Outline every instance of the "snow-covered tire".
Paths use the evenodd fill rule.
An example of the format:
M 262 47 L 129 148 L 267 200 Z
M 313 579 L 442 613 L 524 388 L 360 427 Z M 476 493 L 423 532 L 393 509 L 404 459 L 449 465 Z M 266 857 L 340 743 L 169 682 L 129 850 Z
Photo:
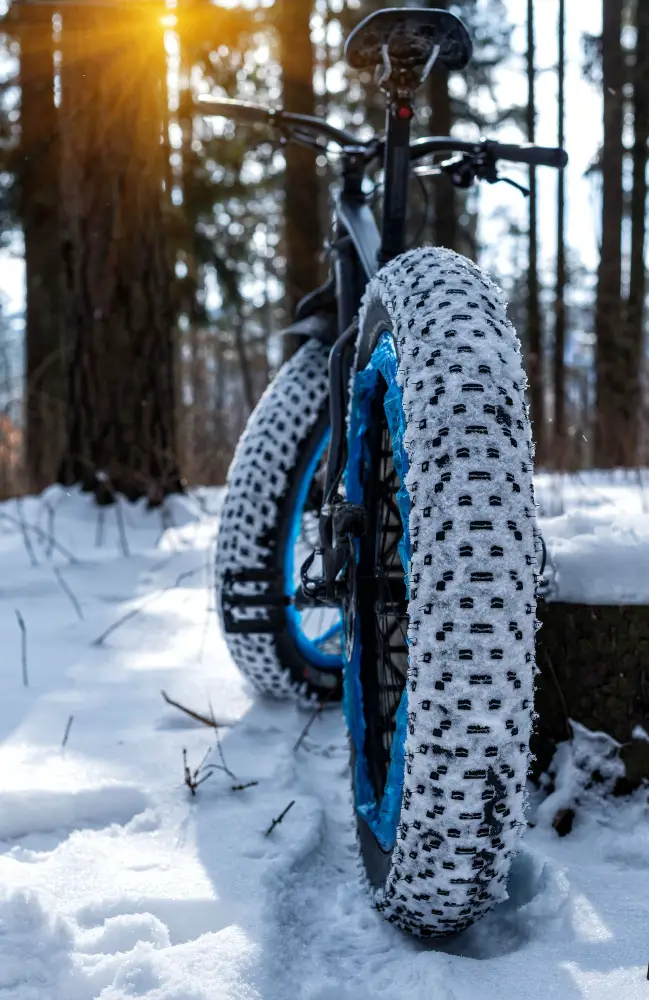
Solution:
M 216 553 L 216 582 L 217 606 L 225 639 L 233 660 L 260 693 L 282 698 L 294 694 L 333 701 L 340 697 L 341 671 L 317 668 L 299 650 L 287 626 L 286 609 L 281 603 L 284 592 L 283 561 L 290 511 L 305 470 L 328 427 L 328 348 L 317 341 L 309 341 L 283 366 L 258 403 L 239 442 L 228 475 L 226 494 L 221 511 Z M 238 604 L 232 607 L 232 595 L 269 596 L 268 604 Z M 234 620 L 241 631 L 229 631 Z
M 444 935 L 469 925 L 505 896 L 508 870 L 525 826 L 525 791 L 533 717 L 538 532 L 532 482 L 533 448 L 524 392 L 526 383 L 517 336 L 506 315 L 503 294 L 476 265 L 446 249 L 424 248 L 405 253 L 382 269 L 367 288 L 361 313 L 356 371 L 366 367 L 381 333 L 389 331 L 396 349 L 404 418 L 411 552 L 408 615 L 407 721 L 401 807 L 393 850 L 383 850 L 366 821 L 357 815 L 362 860 L 377 906 L 389 920 L 422 937 Z

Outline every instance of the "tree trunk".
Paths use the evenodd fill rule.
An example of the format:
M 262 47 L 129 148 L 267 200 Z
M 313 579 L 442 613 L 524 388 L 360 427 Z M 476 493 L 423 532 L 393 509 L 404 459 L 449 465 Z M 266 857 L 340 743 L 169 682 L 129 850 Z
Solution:
M 51 8 L 16 5 L 11 20 L 17 24 L 20 47 L 20 213 L 25 241 L 26 341 L 25 457 L 28 490 L 38 492 L 55 481 L 63 440 L 65 384 L 60 294 L 61 288 L 58 200 L 59 161 L 58 113 L 54 101 L 54 46 Z
M 538 463 L 544 459 L 544 447 L 545 415 L 544 411 L 542 335 L 539 300 L 536 168 L 532 166 L 529 171 L 529 251 L 527 309 L 527 335 L 528 339 L 527 372 L 529 383 L 531 419 Z M 534 144 L 536 120 L 535 87 L 536 78 L 534 24 L 534 0 L 527 0 L 527 72 L 528 82 L 527 127 L 528 141 Z
M 65 452 L 59 478 L 67 485 L 78 483 L 95 493 L 100 502 L 110 502 L 118 491 L 131 500 L 146 497 L 152 505 L 160 503 L 166 494 L 181 489 L 176 453 L 174 354 L 174 317 L 170 302 L 171 272 L 165 229 L 165 166 L 162 140 L 166 71 L 161 18 L 165 8 L 106 8 L 92 6 L 65 8 L 62 38 L 62 100 L 61 115 L 63 256 L 65 271 L 65 321 L 71 344 Z
M 628 370 L 627 375 L 628 404 L 632 414 L 627 437 L 630 461 L 636 462 L 638 457 L 642 404 L 642 380 L 644 349 L 644 330 L 646 283 L 645 274 L 645 241 L 647 185 L 646 173 L 647 163 L 647 147 L 649 140 L 649 6 L 645 0 L 637 0 L 636 15 L 637 34 L 633 83 L 634 87 L 633 105 L 634 109 L 633 184 L 631 198 L 631 237 L 629 294 L 627 305 Z
M 319 189 L 314 152 L 293 143 L 285 147 L 285 238 L 286 270 L 285 283 L 287 310 L 292 314 L 299 299 L 317 286 L 320 279 L 319 258 L 323 244 L 319 208 Z M 310 32 L 310 19 L 312 8 L 311 0 L 277 0 L 277 24 L 280 46 L 280 58 L 283 75 L 283 105 L 286 110 L 311 115 L 315 114 L 315 100 L 313 88 L 314 61 Z M 298 346 L 292 337 L 283 338 L 285 356 L 290 356 Z
M 566 272 L 565 237 L 565 182 L 564 171 L 559 171 L 557 181 L 557 248 L 555 302 L 554 384 L 554 463 L 560 470 L 565 465 L 567 444 L 566 435 L 565 382 L 565 339 L 566 327 L 565 304 Z M 558 145 L 563 148 L 565 139 L 565 0 L 559 0 L 558 46 Z
M 624 65 L 620 39 L 621 29 L 621 0 L 603 0 L 603 32 L 602 39 L 604 130 L 602 161 L 602 231 L 595 318 L 596 346 L 596 376 L 597 384 L 595 428 L 595 464 L 602 469 L 626 464 L 629 456 L 625 438 L 636 415 L 629 406 L 625 379 L 628 363 L 624 356 L 621 331 L 621 237 L 623 206 L 622 168 L 623 164 L 623 146 L 622 142 Z
M 236 316 L 233 320 L 233 326 L 236 349 L 239 361 L 239 367 L 245 404 L 248 414 L 254 409 L 255 401 L 252 374 L 244 337 L 243 320 L 241 316 Z

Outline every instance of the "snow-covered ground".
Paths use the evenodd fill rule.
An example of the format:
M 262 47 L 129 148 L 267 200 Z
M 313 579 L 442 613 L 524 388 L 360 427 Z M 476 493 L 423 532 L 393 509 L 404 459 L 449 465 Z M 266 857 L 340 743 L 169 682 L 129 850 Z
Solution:
M 292 706 L 260 703 L 229 661 L 214 615 L 211 577 L 218 494 L 172 502 L 165 517 L 125 506 L 98 514 L 87 498 L 53 489 L 40 498 L 0 504 L 0 1000 L 376 1000 L 646 1000 L 649 941 L 649 814 L 646 793 L 610 804 L 594 800 L 579 814 L 572 834 L 561 840 L 550 825 L 557 808 L 570 803 L 577 774 L 574 755 L 564 753 L 553 797 L 542 804 L 511 875 L 509 900 L 468 932 L 444 942 L 421 944 L 386 924 L 371 908 L 358 878 L 344 729 L 338 709 L 319 715 L 298 750 L 293 749 L 307 718 Z M 166 704 L 160 691 L 219 722 L 223 755 L 233 776 L 215 769 L 192 797 L 183 783 L 183 747 L 192 771 L 214 744 L 213 731 Z M 267 837 L 264 832 L 292 801 L 293 807 Z

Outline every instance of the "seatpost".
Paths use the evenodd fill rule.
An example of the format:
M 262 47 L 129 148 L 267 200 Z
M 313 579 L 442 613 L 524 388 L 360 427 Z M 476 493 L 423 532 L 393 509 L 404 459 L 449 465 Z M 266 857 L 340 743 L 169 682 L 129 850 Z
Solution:
M 394 96 L 389 100 L 386 116 L 386 136 L 384 160 L 384 194 L 383 205 L 382 238 L 379 254 L 379 264 L 383 265 L 405 250 L 405 235 L 407 211 L 407 200 L 410 165 L 410 124 L 413 116 L 412 95 L 406 97 Z

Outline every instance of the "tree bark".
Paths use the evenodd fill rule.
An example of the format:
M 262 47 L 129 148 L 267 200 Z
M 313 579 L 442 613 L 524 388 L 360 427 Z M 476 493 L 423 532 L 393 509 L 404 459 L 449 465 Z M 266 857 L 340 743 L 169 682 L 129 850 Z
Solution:
M 636 27 L 637 33 L 633 81 L 634 141 L 632 153 L 633 169 L 633 182 L 631 198 L 631 224 L 630 279 L 626 321 L 628 345 L 628 363 L 627 382 L 628 402 L 632 417 L 628 428 L 627 439 L 630 460 L 635 463 L 638 459 L 642 406 L 642 379 L 644 352 L 644 330 L 646 286 L 645 265 L 647 178 L 647 147 L 649 140 L 649 7 L 646 0 L 637 0 L 636 13 Z
M 54 46 L 51 8 L 16 5 L 11 20 L 16 25 L 20 48 L 19 84 L 21 92 L 19 165 L 20 210 L 25 246 L 26 331 L 25 462 L 28 490 L 38 493 L 55 480 L 63 439 L 65 382 L 61 314 L 61 284 L 58 199 L 59 166 L 58 115 L 54 100 Z
M 623 148 L 622 142 L 624 65 L 620 39 L 621 29 L 621 0 L 603 0 L 603 24 L 602 47 L 604 127 L 604 137 L 602 157 L 602 230 L 595 317 L 596 347 L 596 365 L 595 464 L 602 469 L 627 464 L 628 452 L 625 437 L 636 415 L 629 406 L 625 379 L 628 363 L 623 357 L 624 345 L 621 336 L 621 236 L 623 209 L 623 191 L 622 182 Z
M 566 316 L 565 311 L 566 269 L 565 236 L 565 182 L 564 171 L 560 170 L 557 179 L 557 247 L 555 301 L 554 384 L 554 461 L 557 468 L 563 468 L 566 458 L 565 355 Z M 558 39 L 558 145 L 563 148 L 565 140 L 565 0 L 559 0 Z
M 166 96 L 166 65 L 161 22 L 164 7 L 148 9 L 90 6 L 65 8 L 62 38 L 62 93 L 61 122 L 63 254 L 65 273 L 65 320 L 71 343 L 65 452 L 59 479 L 66 485 L 78 483 L 94 492 L 100 502 L 110 502 L 118 491 L 132 501 L 145 496 L 151 504 L 159 504 L 166 494 L 182 489 L 176 457 L 174 353 L 174 318 L 170 300 L 171 272 L 165 229 L 165 166 L 162 133 Z
M 292 314 L 300 298 L 318 286 L 320 279 L 319 258 L 323 244 L 319 205 L 319 189 L 314 152 L 293 143 L 285 147 L 285 243 L 286 266 L 285 287 L 287 308 Z M 283 76 L 283 104 L 286 110 L 311 115 L 315 114 L 315 100 L 313 88 L 314 62 L 310 31 L 310 19 L 312 7 L 310 0 L 277 0 L 277 24 L 280 46 L 280 59 Z M 290 356 L 298 346 L 293 337 L 283 337 L 285 356 Z
M 532 166 L 529 171 L 529 252 L 527 306 L 527 331 L 528 345 L 527 360 L 532 428 L 536 446 L 537 462 L 542 461 L 544 457 L 545 418 L 543 384 L 543 355 L 541 322 L 539 300 L 536 168 Z M 527 0 L 527 67 L 528 89 L 527 114 L 527 136 L 530 143 L 535 143 L 536 119 L 535 88 L 536 79 L 534 23 L 534 0 Z

